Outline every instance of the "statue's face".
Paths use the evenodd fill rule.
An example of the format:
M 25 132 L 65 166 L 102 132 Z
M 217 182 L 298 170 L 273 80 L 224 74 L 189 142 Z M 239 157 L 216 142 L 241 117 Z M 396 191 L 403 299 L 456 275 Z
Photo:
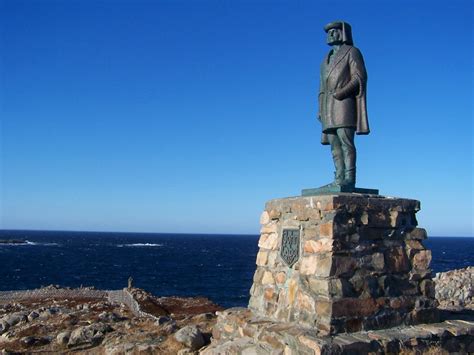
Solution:
M 337 28 L 332 28 L 328 30 L 327 35 L 327 42 L 329 45 L 333 45 L 342 44 L 342 33 L 341 29 Z

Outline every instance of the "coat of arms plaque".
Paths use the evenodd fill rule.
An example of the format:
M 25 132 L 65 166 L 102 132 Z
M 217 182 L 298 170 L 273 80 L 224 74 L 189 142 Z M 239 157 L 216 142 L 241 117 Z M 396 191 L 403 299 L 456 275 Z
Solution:
M 282 245 L 281 249 L 280 254 L 282 258 L 289 267 L 293 266 L 299 258 L 300 231 L 297 229 L 284 229 L 282 232 Z

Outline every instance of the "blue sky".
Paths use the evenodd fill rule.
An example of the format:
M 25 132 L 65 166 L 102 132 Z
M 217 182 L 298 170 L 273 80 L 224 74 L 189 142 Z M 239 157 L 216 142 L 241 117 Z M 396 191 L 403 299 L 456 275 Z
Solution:
M 258 233 L 258 217 L 268 199 L 298 195 L 301 189 L 323 185 L 332 179 L 333 169 L 329 148 L 319 144 L 320 127 L 316 120 L 319 65 L 327 49 L 323 25 L 338 18 L 352 23 L 355 45 L 363 51 L 368 72 L 368 107 L 371 135 L 358 137 L 358 186 L 376 188 L 384 195 L 419 199 L 423 205 L 417 220 L 432 235 L 473 236 L 473 26 L 473 6 L 471 0 L 429 1 L 118 1 L 0 0 L 1 228 L 157 232 L 224 233 Z

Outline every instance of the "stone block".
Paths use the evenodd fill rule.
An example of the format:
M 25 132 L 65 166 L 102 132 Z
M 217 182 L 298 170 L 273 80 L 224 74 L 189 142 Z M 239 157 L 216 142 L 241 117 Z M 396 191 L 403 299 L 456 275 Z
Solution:
M 267 211 L 263 211 L 260 217 L 260 224 L 263 225 L 268 224 L 270 221 L 270 217 L 268 212 Z
M 313 274 L 318 277 L 327 277 L 331 275 L 332 273 L 333 262 L 332 253 L 327 253 L 325 254 L 321 254 L 317 255 L 316 260 L 316 268 L 314 273 Z
M 385 265 L 384 256 L 384 254 L 380 252 L 377 252 L 373 254 L 371 260 L 371 267 L 376 270 L 380 271 L 384 269 Z
M 358 265 L 357 259 L 353 257 L 349 256 L 334 256 L 328 257 L 332 259 L 332 268 L 330 272 L 330 276 L 335 276 L 337 277 L 342 276 L 349 277 L 353 275 Z
M 294 302 L 297 290 L 298 290 L 298 284 L 296 280 L 295 279 L 291 279 L 289 282 L 288 287 L 288 301 L 289 305 L 292 305 Z
M 385 252 L 385 259 L 388 270 L 392 272 L 406 272 L 409 268 L 409 264 L 407 256 L 404 248 L 400 247 L 393 247 Z
M 344 297 L 353 297 L 354 295 L 354 291 L 349 281 L 343 278 L 338 278 L 334 279 L 330 279 L 329 282 L 329 296 L 333 299 L 338 299 Z
M 376 228 L 368 225 L 366 226 L 360 226 L 358 230 L 358 233 L 360 237 L 360 240 L 381 240 L 385 237 L 387 233 L 387 229 L 380 228 Z
M 439 320 L 439 313 L 438 309 L 434 308 L 428 308 L 427 309 L 423 309 L 415 310 L 411 311 L 410 316 L 410 323 L 414 324 L 431 323 L 438 322 Z
M 365 270 L 359 270 L 355 272 L 355 273 L 349 280 L 350 283 L 355 291 L 358 293 L 362 292 L 364 284 L 365 284 L 365 279 L 367 276 L 368 272 Z
M 273 221 L 269 223 L 262 226 L 260 232 L 262 235 L 265 234 L 270 234 L 277 233 L 278 231 L 278 226 L 276 221 Z
M 308 240 L 304 242 L 304 252 L 307 253 L 314 253 L 329 252 L 333 250 L 333 240 L 328 238 L 321 238 L 317 240 Z
M 273 300 L 275 295 L 275 291 L 274 289 L 270 287 L 271 288 L 266 288 L 264 292 L 264 296 L 265 300 L 269 301 Z
M 389 211 L 385 211 L 381 210 L 382 211 L 375 211 L 368 216 L 368 225 L 369 225 L 373 228 L 391 228 L 392 226 L 392 221 L 391 216 Z
M 309 256 L 305 256 L 301 258 L 300 273 L 300 274 L 305 275 L 313 275 L 316 273 L 318 257 L 315 255 L 311 255 Z
M 321 224 L 319 227 L 319 236 L 325 238 L 333 238 L 334 236 L 334 227 L 333 222 L 326 222 L 328 223 Z
M 423 240 L 427 238 L 427 234 L 425 229 L 421 228 L 415 228 L 413 229 L 407 233 L 406 238 L 409 239 L 419 240 Z
M 254 275 L 253 280 L 254 285 L 259 285 L 261 282 L 263 276 L 264 270 L 265 269 L 259 268 L 258 267 Z
M 266 251 L 260 250 L 257 255 L 256 261 L 256 265 L 260 266 L 264 266 L 267 264 L 268 256 L 268 251 Z
M 298 337 L 298 341 L 305 347 L 309 349 L 308 353 L 317 354 L 322 355 L 325 344 L 320 339 L 313 337 L 310 335 L 302 335 Z
M 271 272 L 267 271 L 266 270 L 263 274 L 261 282 L 263 285 L 267 285 L 270 284 L 270 285 L 274 284 L 274 280 L 273 275 Z
M 286 273 L 284 272 L 278 272 L 275 276 L 275 280 L 277 284 L 281 284 L 285 283 L 286 279 Z
M 297 298 L 298 308 L 301 310 L 303 310 L 314 314 L 314 301 L 313 297 L 310 296 L 300 290 L 299 290 L 297 294 Z
M 422 270 L 420 271 L 428 270 L 429 268 L 430 262 L 431 264 L 432 255 L 430 250 L 421 250 L 414 254 L 412 260 L 412 264 L 414 269 L 417 270 Z
M 271 268 L 276 267 L 278 258 L 278 251 L 274 250 L 268 252 L 267 267 Z
M 270 219 L 272 220 L 276 220 L 280 219 L 280 218 L 282 214 L 280 211 L 273 209 L 268 212 L 268 214 Z
M 326 318 L 330 318 L 332 316 L 333 306 L 332 301 L 326 300 L 317 300 L 315 303 L 315 308 L 316 314 L 320 317 Z
M 303 230 L 303 236 L 304 240 L 315 239 L 319 237 L 319 228 L 315 226 L 310 226 L 312 227 L 305 227 Z
M 321 297 L 329 298 L 330 297 L 330 293 L 329 291 L 330 287 L 329 282 L 330 284 L 330 280 L 326 279 L 322 279 L 310 278 L 309 283 L 309 287 L 310 289 L 316 296 Z
M 259 241 L 258 246 L 263 249 L 273 250 L 277 249 L 278 245 L 278 235 L 275 233 L 271 233 L 269 234 L 266 233 L 262 234 Z
M 338 301 L 334 301 L 332 309 L 332 315 L 337 318 L 338 317 L 366 317 L 375 314 L 379 308 L 376 301 L 371 298 L 366 299 L 350 298 L 346 298 Z
M 420 290 L 423 295 L 429 298 L 435 298 L 435 283 L 431 280 L 427 279 L 420 281 Z

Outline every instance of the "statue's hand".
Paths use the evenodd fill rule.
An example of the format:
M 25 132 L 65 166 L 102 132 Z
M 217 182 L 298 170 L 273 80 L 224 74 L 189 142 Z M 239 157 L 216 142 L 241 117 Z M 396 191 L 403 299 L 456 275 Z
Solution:
M 333 93 L 333 97 L 338 100 L 340 101 L 344 99 L 345 98 L 343 94 L 344 93 L 339 92 L 341 91 L 337 91 Z

